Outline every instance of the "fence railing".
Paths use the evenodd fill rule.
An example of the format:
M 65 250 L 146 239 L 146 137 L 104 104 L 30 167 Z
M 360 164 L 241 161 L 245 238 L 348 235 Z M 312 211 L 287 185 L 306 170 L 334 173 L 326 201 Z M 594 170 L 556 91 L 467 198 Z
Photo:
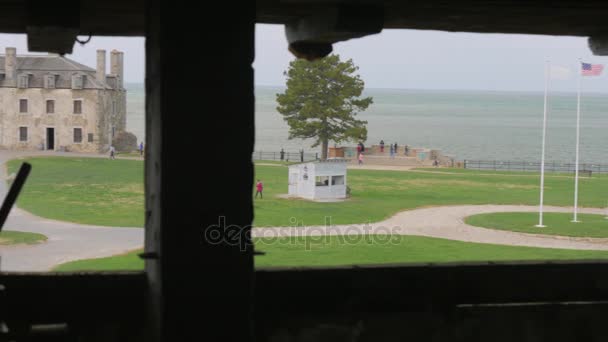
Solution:
M 281 161 L 298 162 L 302 162 L 313 161 L 319 159 L 319 153 L 301 152 L 280 152 L 275 152 L 255 151 L 252 155 L 252 160 L 272 160 Z
M 475 160 L 463 160 L 463 167 L 467 169 L 503 171 L 524 171 L 539 172 L 541 167 L 541 162 L 507 161 Z M 545 172 L 570 173 L 575 173 L 575 163 L 545 162 Z M 586 163 L 581 163 L 579 166 L 579 171 L 586 173 L 608 173 L 608 164 Z

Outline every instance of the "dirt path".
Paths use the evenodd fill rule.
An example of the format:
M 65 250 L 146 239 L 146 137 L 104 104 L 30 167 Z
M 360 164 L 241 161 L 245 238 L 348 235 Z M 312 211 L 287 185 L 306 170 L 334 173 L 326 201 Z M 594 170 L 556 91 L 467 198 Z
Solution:
M 322 226 L 300 227 L 278 227 L 256 228 L 253 233 L 253 237 L 294 236 L 347 235 L 370 234 L 391 234 L 423 236 L 470 242 L 533 247 L 590 250 L 608 250 L 608 238 L 579 238 L 531 234 L 498 230 L 475 227 L 464 223 L 464 219 L 469 216 L 483 213 L 506 212 L 534 212 L 539 209 L 535 206 L 501 205 L 466 205 L 462 206 L 448 206 L 425 208 L 403 211 L 384 221 L 370 224 L 363 224 L 345 225 L 326 227 Z M 544 208 L 548 212 L 571 212 L 572 208 L 556 207 L 549 206 Z M 606 210 L 591 208 L 580 209 L 580 213 L 604 214 Z

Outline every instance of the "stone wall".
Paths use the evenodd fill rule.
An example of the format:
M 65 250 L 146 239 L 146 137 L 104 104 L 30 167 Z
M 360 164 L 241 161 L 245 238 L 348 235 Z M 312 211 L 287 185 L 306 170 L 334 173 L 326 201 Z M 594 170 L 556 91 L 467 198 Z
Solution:
M 48 149 L 47 142 L 47 128 L 54 128 L 55 135 L 54 142 L 54 149 L 78 152 L 100 152 L 108 150 L 112 124 L 116 127 L 116 132 L 126 129 L 126 91 L 87 89 L 83 90 L 30 88 L 26 89 L 12 88 L 0 88 L 0 147 L 15 150 L 31 150 Z M 19 113 L 19 99 L 28 99 L 28 113 Z M 27 127 L 27 141 L 19 142 L 19 127 Z M 82 142 L 78 143 L 74 142 L 74 128 L 82 128 Z M 74 114 L 74 100 L 82 100 L 82 114 Z M 54 113 L 47 113 L 46 100 L 55 100 Z M 114 115 L 112 109 L 112 101 L 116 101 L 116 110 Z M 93 141 L 89 142 L 89 134 L 93 134 Z
M 126 130 L 126 91 L 124 90 L 119 91 L 111 90 L 98 90 L 98 97 L 99 99 L 97 109 L 98 113 L 97 132 L 96 140 L 100 152 L 108 151 L 111 143 L 112 143 L 113 134 L 116 135 L 120 132 Z M 112 127 L 114 127 L 114 132 L 113 132 Z

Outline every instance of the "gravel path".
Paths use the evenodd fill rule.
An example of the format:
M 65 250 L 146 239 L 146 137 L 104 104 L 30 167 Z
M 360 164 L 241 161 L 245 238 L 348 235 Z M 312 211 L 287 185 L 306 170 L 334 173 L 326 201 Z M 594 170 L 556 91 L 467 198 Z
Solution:
M 488 229 L 470 226 L 464 223 L 464 218 L 471 215 L 496 212 L 533 212 L 537 210 L 537 206 L 497 205 L 465 205 L 423 208 L 400 212 L 385 221 L 369 224 L 299 227 L 260 227 L 253 230 L 253 237 L 344 235 L 369 234 L 392 234 L 424 236 L 471 242 L 535 247 L 592 250 L 608 250 L 608 239 L 547 236 Z M 74 260 L 109 256 L 123 253 L 142 247 L 144 239 L 144 230 L 139 228 L 103 227 L 76 224 L 45 219 L 36 216 L 14 207 L 3 229 L 39 233 L 48 236 L 48 242 L 35 245 L 0 246 L 0 271 L 48 271 L 58 264 Z M 33 155 L 83 157 L 108 157 L 103 155 L 43 152 L 23 153 L 0 151 L 0 200 L 4 198 L 7 189 L 5 181 L 6 175 L 5 162 L 10 159 Z M 546 212 L 571 212 L 571 208 L 547 206 Z M 583 208 L 579 212 L 586 213 L 604 214 L 604 209 Z
M 589 250 L 608 250 L 608 238 L 578 238 L 513 232 L 476 227 L 463 223 L 466 217 L 477 214 L 499 212 L 535 212 L 539 208 L 535 206 L 501 205 L 462 205 L 424 208 L 400 212 L 385 221 L 369 224 L 339 225 L 328 227 L 321 226 L 301 227 L 274 227 L 256 228 L 253 233 L 253 237 L 294 236 L 347 235 L 370 234 L 388 234 L 411 235 L 431 237 L 470 242 L 520 246 Z M 572 212 L 572 208 L 545 206 L 546 212 Z M 579 209 L 579 213 L 604 214 L 606 210 L 591 208 Z M 538 233 L 542 233 L 541 227 Z

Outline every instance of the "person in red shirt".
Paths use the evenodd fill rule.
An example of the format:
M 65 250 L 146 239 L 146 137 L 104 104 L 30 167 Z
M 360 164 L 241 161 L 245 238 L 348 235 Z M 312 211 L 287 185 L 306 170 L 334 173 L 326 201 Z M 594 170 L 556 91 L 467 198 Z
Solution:
M 258 178 L 256 185 L 256 192 L 255 197 L 256 199 L 259 193 L 261 199 L 262 197 L 263 199 L 262 191 L 263 193 L 263 184 Z

